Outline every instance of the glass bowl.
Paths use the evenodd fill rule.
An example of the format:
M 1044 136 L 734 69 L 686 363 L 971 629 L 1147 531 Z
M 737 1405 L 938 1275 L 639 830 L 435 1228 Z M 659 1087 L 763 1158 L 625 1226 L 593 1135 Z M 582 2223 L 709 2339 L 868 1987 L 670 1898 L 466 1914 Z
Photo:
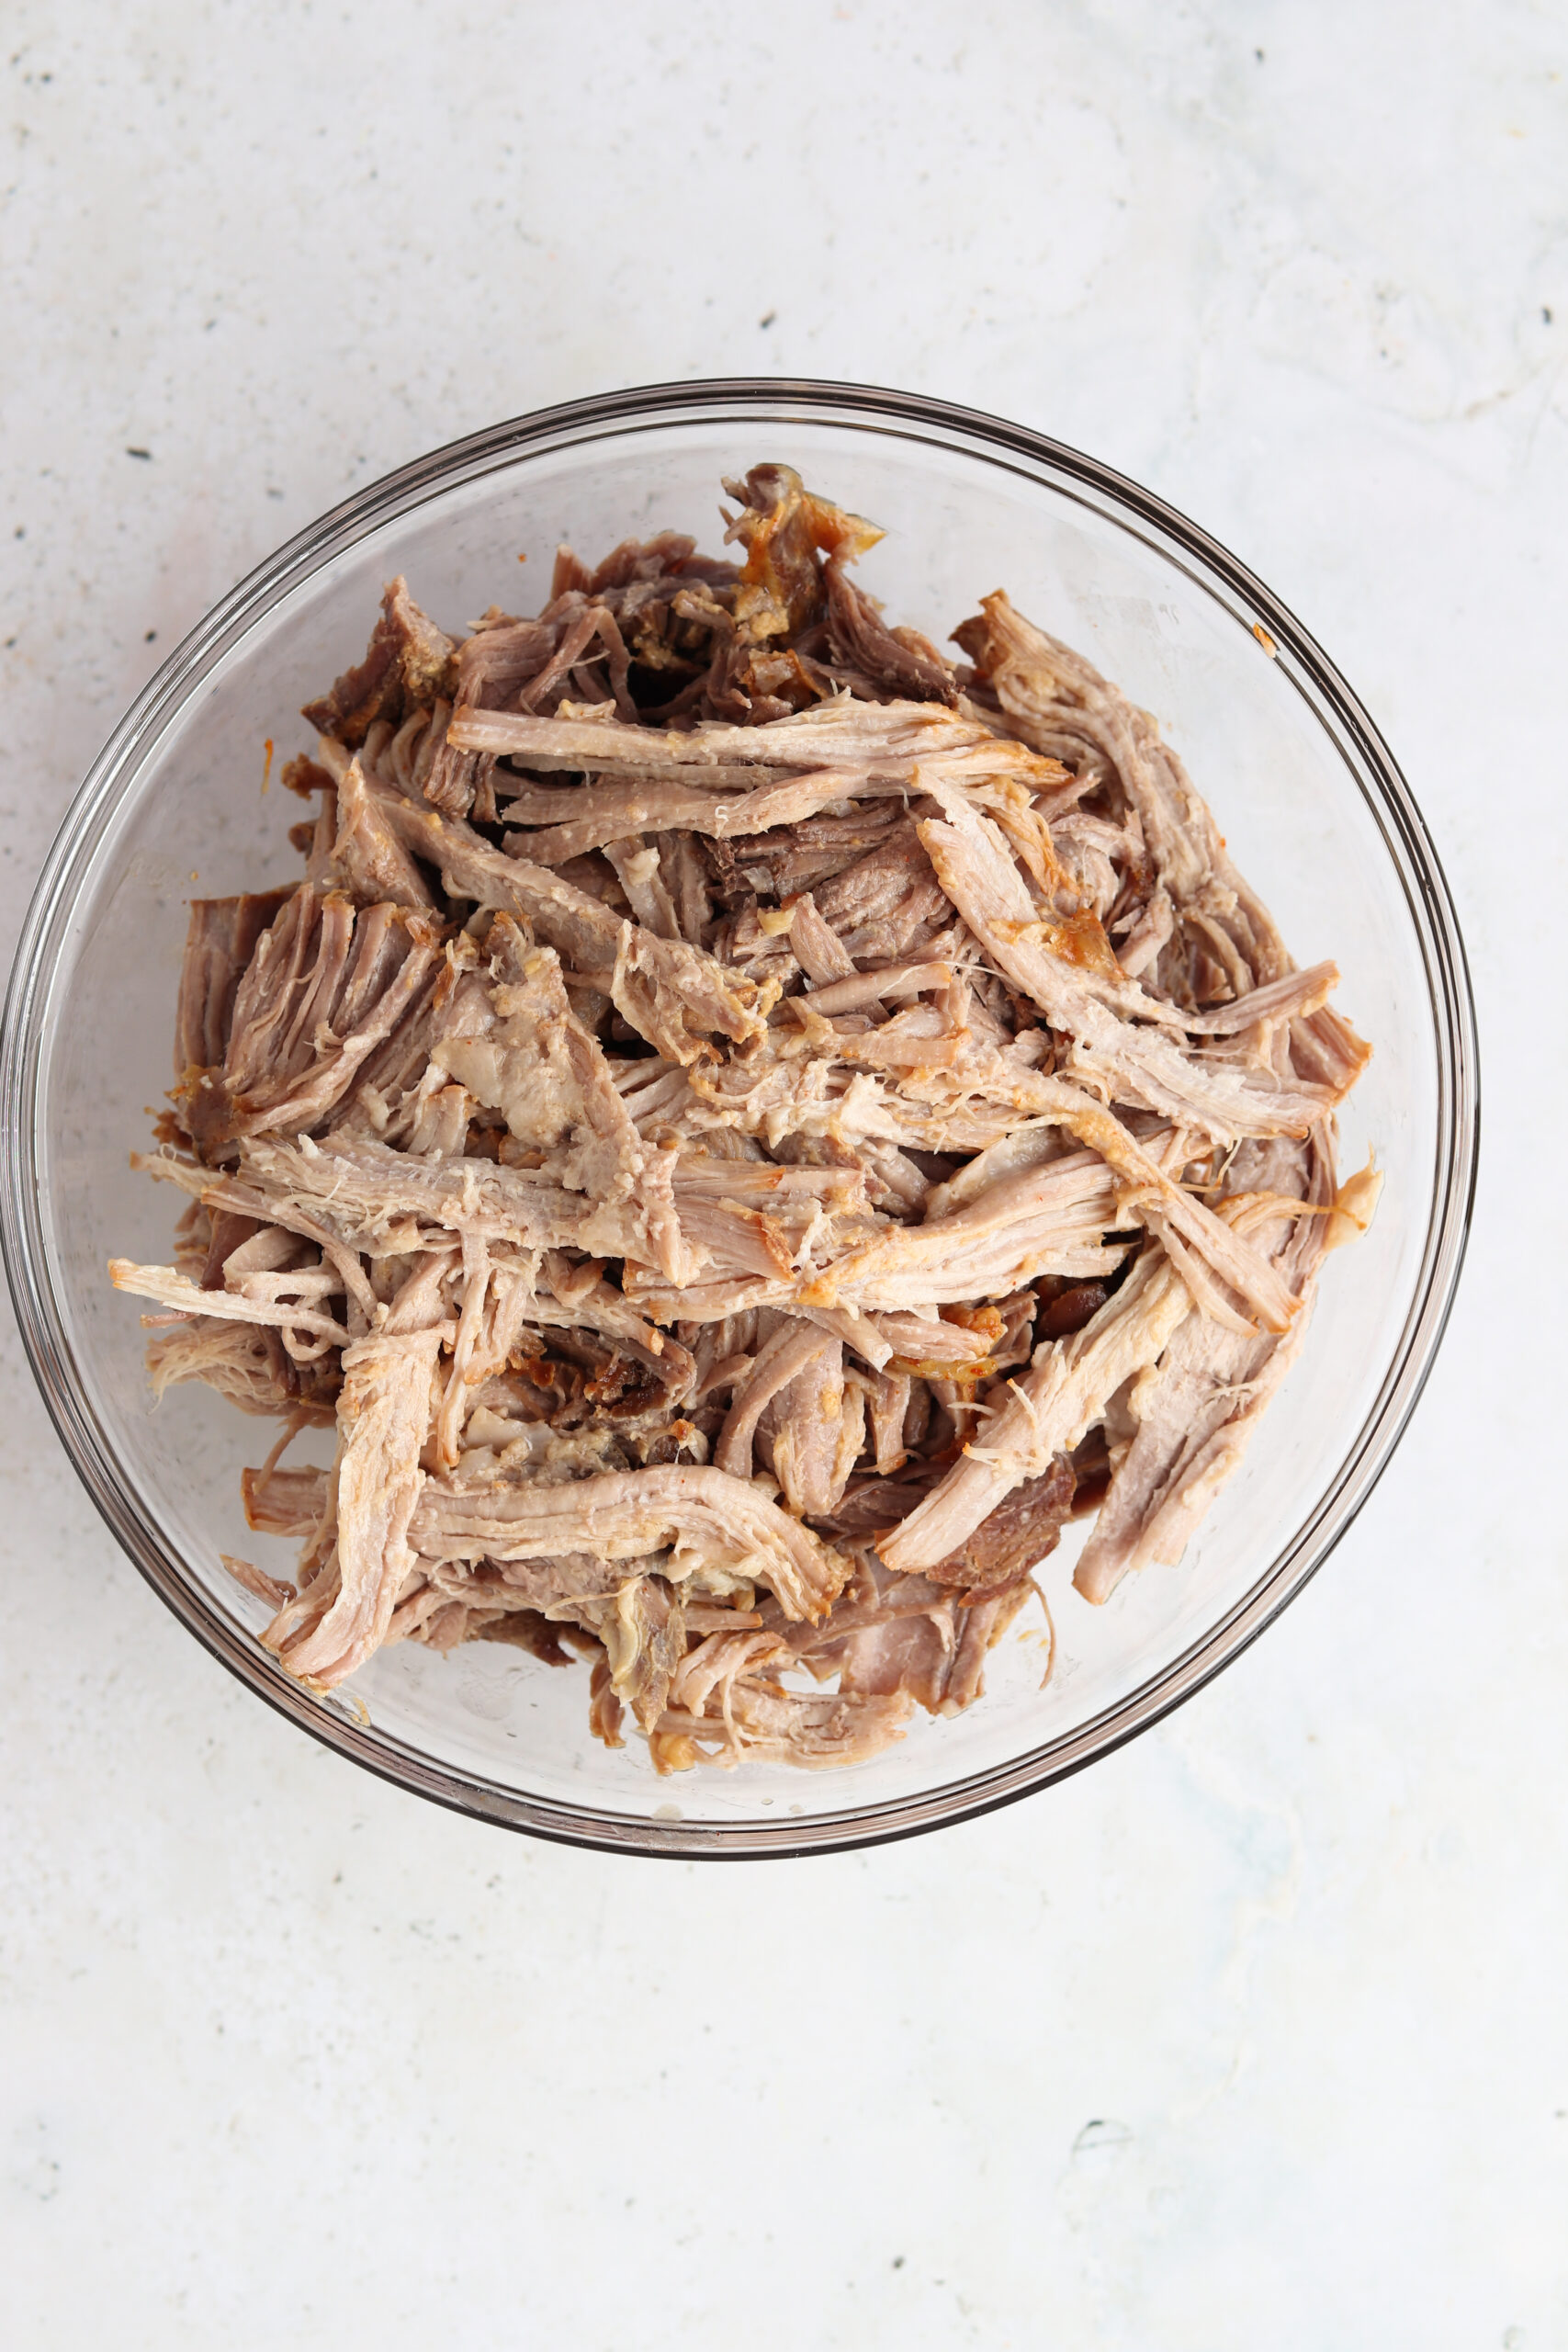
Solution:
M 78 1472 L 118 1539 L 183 1623 L 254 1691 L 319 1739 L 401 1786 L 501 1825 L 616 1851 L 691 1856 L 799 1855 L 912 1834 L 1020 1797 L 1091 1762 L 1166 1713 L 1247 1646 L 1318 1567 L 1368 1496 L 1414 1407 L 1440 1337 L 1461 1265 L 1474 1170 L 1477 1096 L 1473 1017 L 1460 934 L 1432 844 L 1397 766 L 1353 693 L 1290 613 L 1224 549 L 1156 498 L 1087 458 L 1010 424 L 911 396 L 817 382 L 735 380 L 637 390 L 542 412 L 443 448 L 349 500 L 266 561 L 196 628 L 119 723 L 71 808 L 32 902 L 13 973 L 4 1035 L 4 1244 L 22 1329 L 45 1398 Z M 1345 1168 L 1374 1147 L 1387 1181 L 1371 1235 L 1329 1260 L 1304 1351 L 1181 1566 L 1134 1576 L 1098 1611 L 1069 1590 L 1076 1530 L 1043 1572 L 1059 1638 L 1055 1671 L 1043 1690 L 1043 1642 L 1028 1612 L 988 1659 L 987 1696 L 956 1720 L 919 1719 L 902 1743 L 873 1761 L 824 1773 L 751 1766 L 658 1778 L 640 1742 L 607 1752 L 587 1732 L 587 1669 L 554 1670 L 505 1646 L 478 1643 L 446 1659 L 408 1644 L 374 1658 L 348 1693 L 319 1701 L 289 1679 L 255 1639 L 267 1610 L 229 1581 L 218 1555 L 233 1550 L 288 1575 L 284 1548 L 244 1529 L 238 1472 L 264 1451 L 268 1429 L 197 1386 L 151 1400 L 137 1305 L 108 1286 L 109 1255 L 166 1262 L 177 1201 L 127 1166 L 170 1081 L 171 1023 L 189 898 L 258 888 L 298 869 L 283 833 L 299 807 L 265 781 L 264 741 L 282 758 L 310 741 L 297 707 L 362 652 L 384 580 L 399 572 L 449 627 L 500 601 L 536 609 L 558 539 L 593 558 L 625 537 L 675 526 L 716 548 L 721 479 L 764 458 L 787 460 L 827 494 L 886 527 L 860 577 L 938 642 L 996 585 L 1156 714 L 1303 964 L 1332 954 L 1344 970 L 1340 1003 L 1377 1049 L 1342 1123 Z

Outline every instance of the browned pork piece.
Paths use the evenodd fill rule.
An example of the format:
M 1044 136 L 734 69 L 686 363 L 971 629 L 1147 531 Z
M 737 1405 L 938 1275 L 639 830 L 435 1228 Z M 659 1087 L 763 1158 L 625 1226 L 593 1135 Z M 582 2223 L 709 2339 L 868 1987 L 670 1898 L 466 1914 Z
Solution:
M 967 667 L 885 613 L 851 569 L 882 535 L 771 463 L 729 484 L 731 562 L 669 529 L 588 565 L 562 548 L 545 609 L 449 635 L 391 582 L 365 658 L 306 708 L 318 740 L 285 774 L 317 812 L 290 835 L 306 865 L 295 884 L 194 905 L 175 1016 L 175 1086 L 148 1170 L 186 1196 L 167 1266 L 111 1262 L 114 1282 L 148 1301 L 154 1390 L 200 1379 L 281 1432 L 243 1488 L 251 1527 L 300 1547 L 292 1580 L 235 1557 L 231 1573 L 273 1612 L 261 1637 L 290 1675 L 330 1691 L 389 1644 L 506 1641 L 546 1667 L 587 1660 L 590 1725 L 613 1747 L 635 1725 L 660 1771 L 768 1760 L 817 1769 L 874 1757 L 920 1710 L 952 1715 L 981 1696 L 986 1656 L 1026 1605 L 1069 1517 L 1100 1508 L 1073 1580 L 1096 1603 L 1134 1568 L 1175 1564 L 1301 1349 L 1325 1253 L 1366 1225 L 1377 1179 L 1336 1180 L 1335 1115 L 1370 1052 L 1332 1004 L 1333 963 L 1297 969 L 1176 756 L 1117 688 L 994 594 L 953 633 Z M 284 1449 L 307 1429 L 333 1431 L 331 1462 L 285 1464 Z

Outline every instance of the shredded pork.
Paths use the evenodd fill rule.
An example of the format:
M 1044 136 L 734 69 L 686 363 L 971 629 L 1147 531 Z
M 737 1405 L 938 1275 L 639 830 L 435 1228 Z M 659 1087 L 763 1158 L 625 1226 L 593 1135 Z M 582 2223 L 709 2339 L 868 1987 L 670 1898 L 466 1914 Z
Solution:
M 364 660 L 305 710 L 318 741 L 285 772 L 314 815 L 293 829 L 303 880 L 193 908 L 175 1018 L 175 1087 L 148 1169 L 186 1196 L 170 1265 L 110 1264 L 115 1283 L 148 1301 L 154 1389 L 201 1379 L 282 1433 L 243 1486 L 251 1527 L 301 1547 L 293 1582 L 225 1555 L 231 1574 L 274 1611 L 262 1638 L 291 1675 L 326 1692 L 388 1644 L 505 1640 L 549 1666 L 589 1660 L 589 1723 L 613 1747 L 633 1723 L 660 1772 L 759 1758 L 818 1769 L 875 1755 L 921 1710 L 951 1715 L 980 1697 L 986 1654 L 1025 1605 L 1066 1520 L 1100 1507 L 1074 1582 L 1096 1604 L 1131 1570 L 1177 1561 L 1301 1347 L 1324 1254 L 1367 1223 L 1376 1179 L 1336 1182 L 1335 1115 L 1370 1052 L 1332 1004 L 1333 964 L 1297 969 L 1173 752 L 1117 689 L 994 594 L 953 633 L 964 664 L 884 615 L 849 569 L 881 534 L 769 464 L 728 485 L 733 563 L 670 531 L 590 566 L 562 548 L 546 608 L 448 635 L 393 581 Z M 284 1466 L 285 1447 L 312 1426 L 335 1433 L 331 1467 Z

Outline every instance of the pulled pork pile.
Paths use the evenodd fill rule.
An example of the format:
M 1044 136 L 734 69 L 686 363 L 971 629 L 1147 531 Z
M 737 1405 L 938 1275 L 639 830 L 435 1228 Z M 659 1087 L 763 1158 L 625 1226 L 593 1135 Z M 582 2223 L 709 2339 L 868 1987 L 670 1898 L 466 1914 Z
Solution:
M 593 571 L 561 549 L 547 607 L 534 619 L 491 611 L 454 642 L 392 582 L 366 659 L 306 711 L 320 741 L 285 777 L 318 811 L 290 835 L 307 864 L 298 887 L 194 905 L 177 1013 L 176 1087 L 150 1169 L 189 1194 L 172 1268 L 113 1262 L 115 1283 L 151 1301 L 154 1385 L 200 1378 L 284 1430 L 243 1489 L 252 1526 L 302 1544 L 296 1586 L 228 1562 L 276 1611 L 262 1638 L 295 1677 L 325 1692 L 390 1642 L 508 1641 L 555 1665 L 590 1657 L 592 1727 L 615 1746 L 628 1709 L 661 1771 L 753 1757 L 818 1767 L 865 1758 L 899 1736 L 913 1709 L 963 1710 L 1068 1515 L 1100 1511 L 1074 1581 L 1100 1603 L 1130 1567 L 1177 1560 L 1299 1348 L 1325 1250 L 1365 1225 L 1375 1180 L 1336 1187 L 1333 1117 L 1370 1050 L 1328 1003 L 1335 967 L 1297 969 L 1154 722 L 997 593 L 954 632 L 965 666 L 884 618 L 849 568 L 879 534 L 771 464 L 729 485 L 740 565 L 704 560 L 676 533 L 621 546 Z M 284 1467 L 285 1446 L 312 1422 L 336 1429 L 332 1470 Z

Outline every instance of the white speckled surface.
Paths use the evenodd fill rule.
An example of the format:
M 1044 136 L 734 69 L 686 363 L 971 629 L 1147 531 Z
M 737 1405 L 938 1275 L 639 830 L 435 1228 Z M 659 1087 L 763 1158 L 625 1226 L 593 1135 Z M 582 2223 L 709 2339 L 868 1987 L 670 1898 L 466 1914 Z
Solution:
M 630 1864 L 513 1841 L 399 1796 L 312 1747 L 234 1686 L 166 1616 L 98 1527 L 54 1442 L 9 1327 L 3 1371 L 0 2327 L 6 2346 L 571 2346 L 666 2352 L 717 2330 L 753 2347 L 1085 2346 L 1163 2352 L 1568 2346 L 1568 2122 L 1563 1804 L 1568 1640 L 1553 1362 L 1566 1285 L 1550 1182 L 1564 1145 L 1562 1038 L 1530 989 L 1558 966 L 1565 838 L 1560 689 L 1568 538 L 1568 20 L 1532 6 L 969 5 L 607 7 L 10 3 L 3 28 L 5 714 L 0 875 L 8 938 L 58 816 L 110 722 L 171 643 L 236 576 L 345 491 L 462 429 L 608 384 L 754 369 L 859 377 L 976 401 L 1096 451 L 1205 522 L 1293 605 L 1363 693 L 1407 767 L 1449 864 L 1473 959 L 1486 1057 L 1487 1145 L 1471 1271 L 1427 1402 L 1373 1502 L 1319 1580 L 1256 1649 L 1168 1724 L 1059 1792 L 941 1838 L 851 1859 L 721 1870 Z

